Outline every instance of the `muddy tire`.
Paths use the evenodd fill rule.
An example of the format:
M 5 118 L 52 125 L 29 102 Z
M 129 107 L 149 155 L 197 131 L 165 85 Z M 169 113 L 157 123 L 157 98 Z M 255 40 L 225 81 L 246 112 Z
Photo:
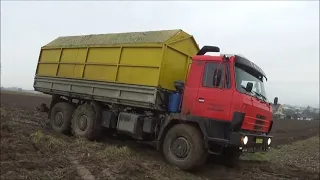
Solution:
M 57 102 L 53 107 L 51 111 L 50 121 L 50 125 L 54 131 L 64 134 L 66 134 L 70 133 L 70 130 L 72 115 L 75 109 L 75 108 L 73 105 L 66 102 Z
M 188 171 L 198 169 L 205 161 L 208 155 L 208 151 L 204 148 L 204 141 L 202 133 L 195 127 L 191 125 L 185 124 L 179 124 L 172 127 L 167 133 L 163 142 L 162 150 L 165 158 L 169 163 L 174 165 L 183 170 Z
M 224 163 L 227 167 L 232 168 L 234 168 L 238 166 L 239 160 L 242 153 L 239 149 L 235 148 L 226 148 L 223 153 L 223 157 Z
M 101 134 L 101 131 L 100 118 L 96 112 L 94 106 L 93 106 L 89 104 L 83 104 L 78 107 L 74 112 L 73 117 L 71 123 L 72 134 L 77 137 L 82 137 L 86 138 L 90 140 L 95 140 L 99 138 Z

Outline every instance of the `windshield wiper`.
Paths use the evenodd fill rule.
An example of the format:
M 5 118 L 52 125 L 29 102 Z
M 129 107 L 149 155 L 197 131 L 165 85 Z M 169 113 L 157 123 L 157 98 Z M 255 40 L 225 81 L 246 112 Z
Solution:
M 267 98 L 261 94 L 255 91 L 252 91 L 252 92 L 261 97 L 262 97 L 262 99 L 266 102 L 267 102 Z
M 253 93 L 257 96 L 255 97 L 260 96 L 264 102 L 267 102 L 267 98 L 263 95 L 255 91 L 248 92 L 246 88 L 245 87 L 241 85 L 241 86 L 246 92 L 247 93 Z
M 247 88 L 246 90 L 246 86 L 245 88 L 242 84 L 241 87 L 246 91 L 244 92 L 248 93 Z

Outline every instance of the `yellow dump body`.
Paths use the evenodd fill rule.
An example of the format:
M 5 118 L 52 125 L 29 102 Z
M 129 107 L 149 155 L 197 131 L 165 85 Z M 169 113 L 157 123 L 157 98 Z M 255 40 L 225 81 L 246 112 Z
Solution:
M 174 90 L 174 81 L 179 80 L 184 81 L 188 72 L 189 63 L 191 62 L 191 57 L 199 51 L 199 48 L 192 36 L 181 30 L 165 30 L 163 31 L 156 31 L 127 33 L 105 34 L 81 36 L 60 37 L 41 48 L 36 74 L 36 76 L 47 77 L 56 77 L 88 80 L 126 84 L 158 87 L 170 90 Z

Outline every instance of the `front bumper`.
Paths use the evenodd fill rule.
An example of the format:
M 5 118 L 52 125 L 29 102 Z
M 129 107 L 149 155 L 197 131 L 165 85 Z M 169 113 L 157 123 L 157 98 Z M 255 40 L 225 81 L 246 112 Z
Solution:
M 272 142 L 272 136 L 266 135 L 262 135 L 252 134 L 246 133 L 232 132 L 230 136 L 230 138 L 229 145 L 234 146 L 238 146 L 240 150 L 248 152 L 266 151 L 271 148 Z M 248 141 L 245 145 L 244 141 L 244 137 L 247 137 Z M 269 138 L 271 139 L 271 143 L 269 145 L 268 142 Z

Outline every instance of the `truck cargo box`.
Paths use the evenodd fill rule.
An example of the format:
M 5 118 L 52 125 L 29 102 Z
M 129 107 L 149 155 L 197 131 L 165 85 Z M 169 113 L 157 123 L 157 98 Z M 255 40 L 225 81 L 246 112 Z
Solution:
M 156 104 L 159 89 L 168 90 L 175 90 L 174 85 L 174 81 L 180 80 L 185 81 L 192 56 L 198 52 L 199 48 L 192 36 L 181 30 L 165 30 L 157 31 L 90 35 L 79 36 L 59 37 L 41 48 L 36 73 L 34 85 L 35 90 L 52 94 L 57 93 L 72 96 L 75 94 L 84 98 L 88 98 L 88 94 L 95 98 L 105 101 L 115 101 L 121 104 L 125 103 L 131 105 L 135 103 L 141 106 L 149 106 L 157 107 Z
M 188 64 L 191 60 L 191 56 L 195 55 L 199 49 L 192 36 L 181 30 L 167 30 L 163 31 L 108 34 L 81 36 L 59 37 L 41 48 L 40 56 L 36 73 L 37 76 L 59 77 L 121 83 L 126 84 L 140 85 L 156 87 L 160 87 L 165 89 L 174 90 L 173 81 L 178 80 L 184 80 L 187 72 Z

